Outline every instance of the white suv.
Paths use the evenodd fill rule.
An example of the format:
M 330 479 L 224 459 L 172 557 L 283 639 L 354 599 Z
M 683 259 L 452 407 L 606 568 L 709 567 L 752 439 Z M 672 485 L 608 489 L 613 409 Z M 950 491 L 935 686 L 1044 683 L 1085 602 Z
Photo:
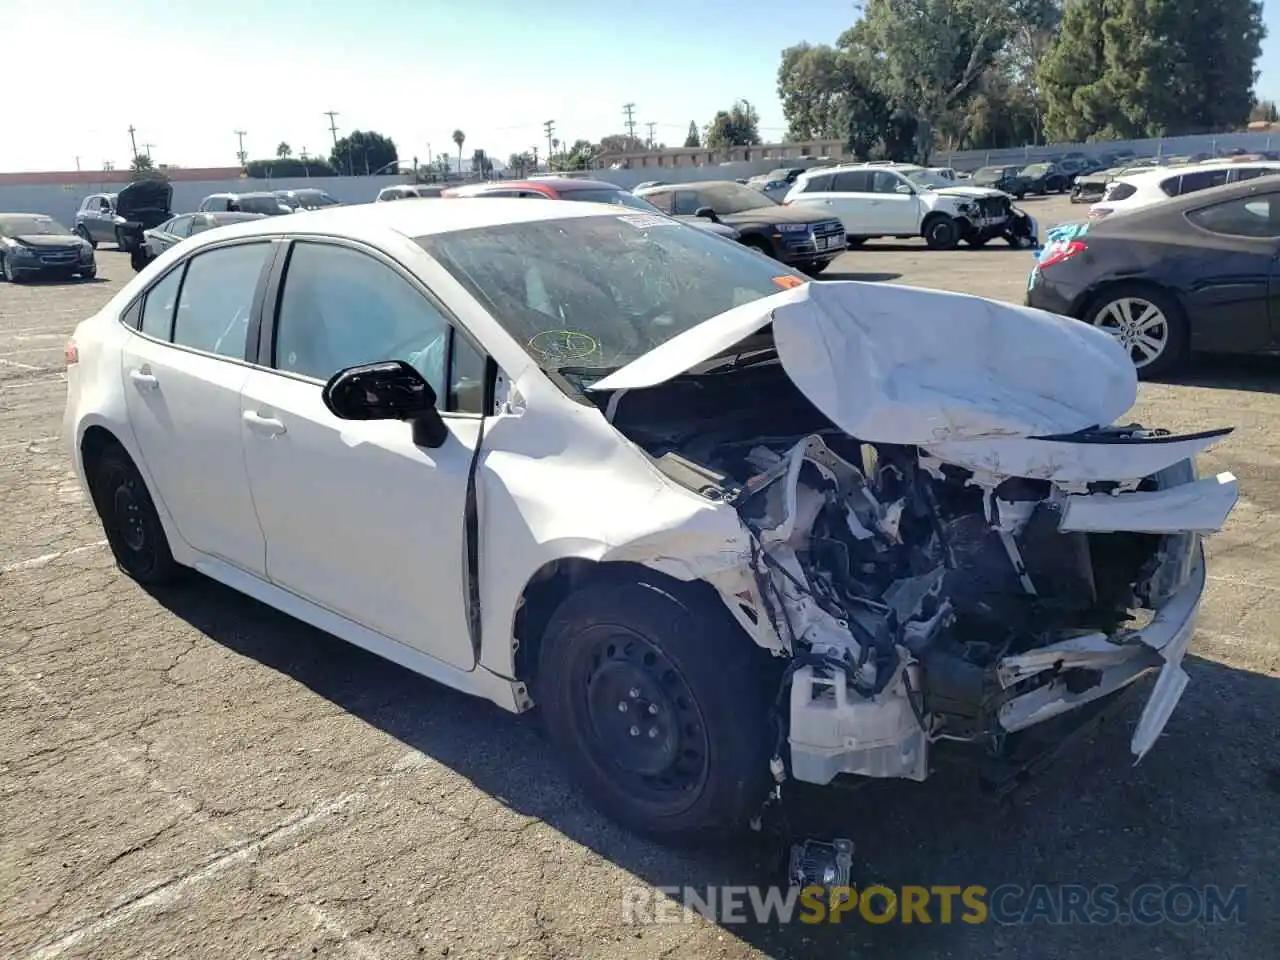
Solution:
M 783 202 L 789 205 L 819 206 L 838 215 L 844 224 L 850 248 L 875 237 L 923 237 L 932 249 L 952 249 L 962 240 L 977 248 L 1004 233 L 1012 213 L 1011 196 L 999 190 L 972 186 L 960 186 L 937 171 L 906 164 L 859 164 L 809 171 L 799 176 Z
M 1243 180 L 1280 173 L 1280 163 L 1276 162 L 1225 162 L 1191 164 L 1179 167 L 1166 167 L 1138 172 L 1115 179 L 1108 186 L 1101 200 L 1090 207 L 1089 220 L 1099 220 L 1114 214 L 1141 208 L 1170 198 Z

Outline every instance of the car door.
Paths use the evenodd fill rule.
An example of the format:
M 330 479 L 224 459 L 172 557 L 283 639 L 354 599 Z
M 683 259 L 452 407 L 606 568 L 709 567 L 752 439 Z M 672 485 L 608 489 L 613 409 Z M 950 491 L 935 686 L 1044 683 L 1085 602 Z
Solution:
M 241 405 L 244 450 L 254 501 L 266 539 L 268 577 L 278 586 L 376 632 L 464 670 L 475 665 L 464 601 L 464 520 L 469 473 L 484 411 L 484 357 L 451 323 L 449 316 L 410 273 L 376 250 L 324 240 L 294 241 L 282 270 L 278 309 L 266 333 L 263 364 L 244 384 Z M 322 402 L 322 387 L 333 374 L 351 365 L 398 358 L 414 363 L 434 387 L 450 435 L 438 449 L 415 446 L 410 424 L 396 421 L 341 421 Z
M 883 231 L 888 234 L 913 235 L 920 231 L 920 224 L 918 191 L 920 187 L 898 173 L 890 170 L 876 170 L 872 176 L 872 192 L 875 198 L 873 202 L 877 222 L 881 223 Z
M 1193 243 L 1197 255 L 1188 255 L 1188 271 L 1201 264 L 1200 275 L 1185 297 L 1199 346 L 1231 352 L 1249 352 L 1271 349 L 1280 339 L 1280 192 L 1252 194 L 1187 211 L 1186 220 L 1197 235 Z
M 111 201 L 108 197 L 99 195 L 95 198 L 93 206 L 87 213 L 86 224 L 94 242 L 115 242 L 114 208 Z
M 259 576 L 265 575 L 265 544 L 249 491 L 241 435 L 240 392 L 251 369 L 247 362 L 247 333 L 260 308 L 266 266 L 275 250 L 272 242 L 257 240 L 220 245 L 196 253 L 169 270 L 145 293 L 138 333 L 130 337 L 123 351 L 123 377 L 129 419 L 146 467 L 182 539 L 195 549 Z
M 871 188 L 873 172 L 865 169 L 835 171 L 827 185 L 825 176 L 808 180 L 803 191 L 791 199 L 792 205 L 816 207 L 818 211 L 838 216 L 849 236 L 879 236 L 887 232 L 885 220 L 878 201 Z M 826 185 L 826 190 L 814 189 Z

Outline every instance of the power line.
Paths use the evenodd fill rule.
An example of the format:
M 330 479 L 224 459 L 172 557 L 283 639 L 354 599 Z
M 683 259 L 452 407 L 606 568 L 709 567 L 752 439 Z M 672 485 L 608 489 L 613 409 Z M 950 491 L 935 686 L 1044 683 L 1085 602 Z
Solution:
M 632 101 L 623 105 L 624 114 L 626 118 L 625 122 L 630 140 L 635 141 L 635 122 L 633 116 L 635 105 Z

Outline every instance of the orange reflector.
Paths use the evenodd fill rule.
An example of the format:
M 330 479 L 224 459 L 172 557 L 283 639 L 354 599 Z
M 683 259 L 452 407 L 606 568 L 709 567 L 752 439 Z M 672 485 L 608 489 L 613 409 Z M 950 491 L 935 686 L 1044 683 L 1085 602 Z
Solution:
M 773 282 L 782 289 L 790 289 L 801 285 L 807 281 L 805 279 L 793 276 L 787 276 L 776 276 L 772 278 Z
M 78 347 L 74 340 L 69 340 L 64 349 L 64 359 L 67 366 L 73 365 L 79 362 Z

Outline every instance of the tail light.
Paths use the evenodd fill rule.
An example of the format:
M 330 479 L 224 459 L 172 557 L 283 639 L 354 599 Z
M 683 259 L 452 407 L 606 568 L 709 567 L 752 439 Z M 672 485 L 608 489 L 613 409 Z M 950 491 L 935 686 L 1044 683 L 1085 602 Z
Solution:
M 78 346 L 75 340 L 71 338 L 64 347 L 64 355 L 65 365 L 69 367 L 78 363 L 79 361 Z
M 1087 244 L 1079 240 L 1072 240 L 1061 246 L 1054 248 L 1039 264 L 1040 270 L 1065 261 L 1087 250 Z

